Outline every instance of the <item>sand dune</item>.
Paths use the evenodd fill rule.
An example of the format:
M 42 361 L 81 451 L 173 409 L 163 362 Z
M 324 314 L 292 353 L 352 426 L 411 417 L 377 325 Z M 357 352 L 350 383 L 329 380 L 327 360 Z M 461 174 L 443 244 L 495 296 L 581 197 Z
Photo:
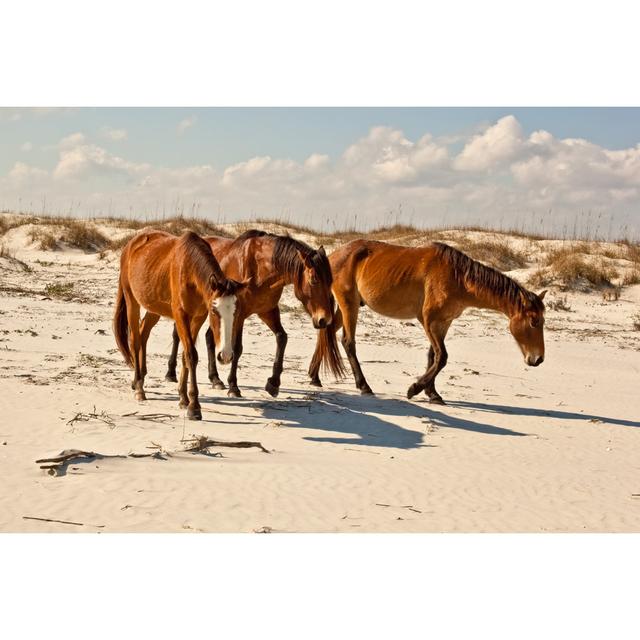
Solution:
M 131 375 L 116 349 L 110 326 L 118 272 L 117 250 L 89 253 L 63 246 L 57 251 L 42 251 L 30 238 L 27 224 L 8 230 L 0 240 L 11 256 L 0 259 L 0 459 L 4 473 L 0 493 L 0 531 L 258 531 L 373 531 L 396 532 L 469 531 L 640 531 L 640 403 L 638 399 L 640 332 L 633 330 L 632 317 L 640 307 L 640 285 L 625 286 L 618 300 L 604 301 L 600 292 L 551 292 L 550 300 L 566 296 L 569 309 L 547 311 L 547 357 L 541 368 L 528 369 L 507 329 L 506 319 L 490 312 L 469 311 L 454 324 L 448 339 L 449 363 L 438 380 L 447 407 L 430 406 L 423 395 L 408 402 L 405 389 L 426 367 L 426 342 L 420 325 L 387 320 L 363 308 L 358 331 L 360 361 L 376 396 L 360 397 L 350 376 L 341 382 L 325 378 L 322 390 L 308 385 L 305 372 L 316 340 L 311 323 L 289 290 L 283 299 L 284 323 L 289 336 L 281 394 L 274 400 L 262 389 L 272 366 L 275 341 L 267 328 L 255 319 L 248 321 L 238 381 L 245 397 L 236 399 L 208 388 L 203 361 L 199 367 L 203 422 L 189 422 L 177 405 L 176 385 L 163 381 L 172 325 L 163 320 L 151 334 L 146 403 L 135 403 L 129 384 Z M 165 459 L 108 458 L 70 465 L 65 475 L 54 477 L 39 469 L 34 460 L 74 448 L 109 454 L 148 453 L 151 446 L 173 453 Z M 214 456 L 180 452 L 191 433 L 222 440 L 259 441 L 269 450 L 213 448 Z M 523 281 L 537 268 L 535 249 L 530 262 L 512 273 Z M 24 519 L 24 516 L 79 522 L 82 526 Z M 140 414 L 169 414 L 155 421 L 139 420 Z M 516 249 L 532 241 L 510 238 Z M 123 234 L 104 224 L 103 233 Z

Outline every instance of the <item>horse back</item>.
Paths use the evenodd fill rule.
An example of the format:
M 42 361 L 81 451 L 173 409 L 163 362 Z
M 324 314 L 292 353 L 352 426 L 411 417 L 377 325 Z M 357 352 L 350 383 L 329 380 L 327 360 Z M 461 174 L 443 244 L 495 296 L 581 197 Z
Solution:
M 382 315 L 403 319 L 420 317 L 424 305 L 425 295 L 425 282 L 435 254 L 434 248 L 430 245 L 422 247 L 408 247 L 377 241 L 357 240 L 349 243 L 337 251 L 338 255 L 330 257 L 336 285 L 347 296 L 352 296 L 356 291 L 359 301 Z

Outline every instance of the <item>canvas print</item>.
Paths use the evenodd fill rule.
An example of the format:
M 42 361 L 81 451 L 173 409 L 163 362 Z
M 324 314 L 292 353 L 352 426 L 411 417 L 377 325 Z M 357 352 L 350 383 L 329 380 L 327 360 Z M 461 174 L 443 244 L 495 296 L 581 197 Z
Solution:
M 0 454 L 3 476 L 0 492 L 0 532 L 397 532 L 640 532 L 640 404 L 638 397 L 640 334 L 640 109 L 631 108 L 0 108 Z

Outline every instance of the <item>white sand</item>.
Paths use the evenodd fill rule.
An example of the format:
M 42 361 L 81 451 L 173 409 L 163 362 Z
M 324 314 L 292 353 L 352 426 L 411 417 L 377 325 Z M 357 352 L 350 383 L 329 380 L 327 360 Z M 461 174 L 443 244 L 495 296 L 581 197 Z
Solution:
M 204 420 L 200 423 L 187 421 L 177 405 L 176 385 L 163 381 L 172 325 L 162 321 L 151 336 L 146 403 L 136 403 L 129 385 L 131 374 L 116 350 L 110 323 L 117 279 L 117 256 L 109 252 L 105 258 L 72 250 L 53 252 L 36 251 L 22 227 L 7 232 L 3 242 L 34 270 L 27 274 L 14 260 L 0 259 L 0 423 L 0 531 L 215 531 L 250 532 L 267 526 L 274 531 L 640 531 L 640 475 L 640 403 L 638 399 L 640 332 L 632 331 L 631 316 L 639 310 L 640 286 L 626 287 L 619 302 L 603 302 L 600 294 L 567 294 L 571 311 L 547 311 L 547 361 L 535 370 L 526 367 L 502 316 L 472 310 L 455 323 L 448 338 L 449 364 L 437 380 L 448 407 L 429 406 L 423 395 L 407 402 L 405 389 L 425 368 L 427 345 L 421 328 L 385 319 L 363 309 L 358 330 L 358 355 L 376 397 L 360 397 L 350 377 L 339 383 L 325 377 L 322 391 L 309 386 L 305 374 L 316 336 L 302 309 L 283 314 L 289 336 L 281 396 L 274 400 L 262 389 L 271 369 L 276 340 L 258 320 L 248 321 L 238 381 L 245 397 L 233 400 L 207 386 L 204 345 L 201 338 L 200 389 Z M 154 442 L 170 452 L 183 448 L 182 437 L 200 433 L 216 439 L 260 441 L 271 453 L 250 449 L 215 448 L 220 457 L 179 453 L 167 459 L 107 459 L 72 465 L 64 476 L 50 477 L 33 461 L 73 448 L 109 454 L 146 453 Z M 89 302 L 43 299 L 45 284 L 71 281 Z M 122 416 L 132 412 L 172 414 L 173 419 L 162 424 Z M 92 412 L 112 417 L 115 427 L 96 419 L 68 423 L 79 412 Z M 81 522 L 81 526 L 25 520 L 23 516 Z M 289 291 L 283 302 L 300 308 Z

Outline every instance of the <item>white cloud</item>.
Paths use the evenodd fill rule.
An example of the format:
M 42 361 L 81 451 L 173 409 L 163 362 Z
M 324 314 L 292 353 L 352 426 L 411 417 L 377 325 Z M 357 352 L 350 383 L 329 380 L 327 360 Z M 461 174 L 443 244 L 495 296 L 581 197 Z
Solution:
M 62 139 L 59 144 L 60 150 L 59 160 L 53 172 L 53 177 L 57 179 L 72 179 L 97 177 L 112 174 L 120 174 L 121 176 L 133 178 L 148 170 L 149 165 L 130 162 L 111 154 L 104 149 L 94 144 L 88 143 L 83 133 L 74 133 Z
M 22 162 L 16 162 L 8 174 L 9 180 L 14 184 L 22 186 L 31 186 L 45 179 L 48 175 L 48 171 L 35 167 L 34 167 Z
M 488 170 L 514 159 L 523 151 L 524 141 L 522 127 L 514 116 L 510 115 L 500 119 L 497 123 L 489 127 L 481 134 L 473 136 L 453 162 L 455 168 L 464 171 L 483 171 Z
M 33 149 L 33 145 L 32 143 L 27 141 L 28 142 L 23 143 L 20 148 L 22 152 L 29 152 Z
M 113 141 L 121 141 L 127 139 L 128 135 L 127 131 L 124 129 L 119 129 L 104 127 L 102 130 L 102 136 Z
M 198 119 L 194 116 L 189 116 L 178 123 L 177 128 L 177 133 L 182 134 L 187 130 L 195 125 Z

